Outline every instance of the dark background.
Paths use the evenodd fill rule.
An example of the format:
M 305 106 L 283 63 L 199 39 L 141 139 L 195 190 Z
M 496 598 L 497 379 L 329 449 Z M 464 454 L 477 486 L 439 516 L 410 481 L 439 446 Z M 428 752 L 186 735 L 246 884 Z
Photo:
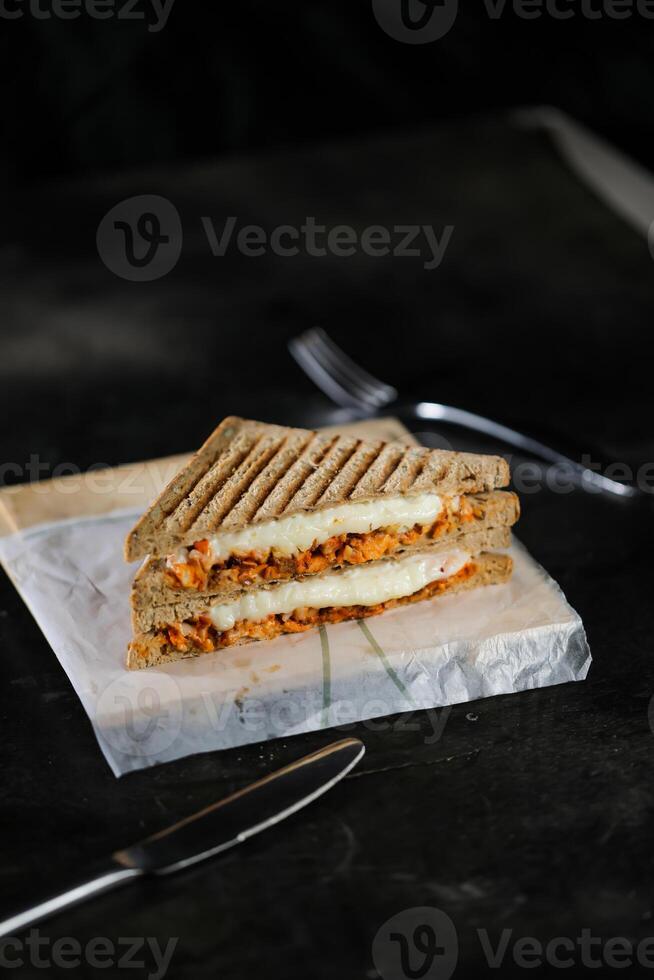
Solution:
M 3 154 L 10 176 L 21 183 L 53 175 L 73 175 L 212 158 L 219 155 L 394 128 L 521 104 L 553 103 L 651 164 L 653 141 L 651 94 L 654 83 L 654 22 L 641 17 L 585 19 L 579 4 L 560 3 L 560 8 L 577 10 L 572 19 L 521 19 L 507 3 L 501 17 L 493 20 L 482 3 L 460 4 L 455 28 L 435 44 L 411 45 L 397 43 L 378 27 L 367 0 L 309 0 L 303 3 L 245 0 L 232 4 L 175 1 L 166 26 L 156 34 L 147 30 L 156 20 L 142 0 L 133 12 L 148 14 L 146 22 L 112 19 L 36 20 L 27 13 L 19 20 L 3 21 L 0 42 Z M 6 0 L 8 10 L 20 9 L 18 0 Z
M 150 34 L 144 22 L 36 21 L 33 15 L 1 23 L 3 219 L 0 237 L 0 401 L 4 460 L 24 467 L 34 452 L 50 474 L 59 464 L 112 464 L 189 450 L 228 412 L 308 425 L 331 419 L 329 405 L 288 358 L 286 340 L 318 322 L 373 372 L 396 384 L 407 397 L 428 397 L 475 410 L 547 439 L 557 447 L 636 468 L 653 459 L 651 359 L 654 265 L 644 237 L 608 209 L 567 167 L 545 132 L 518 129 L 506 112 L 516 105 L 555 104 L 648 166 L 653 166 L 653 27 L 648 20 L 521 20 L 508 10 L 495 22 L 469 3 L 445 38 L 425 46 L 400 44 L 381 32 L 366 2 L 197 5 L 177 0 L 164 30 Z M 177 878 L 100 899 L 41 927 L 47 936 L 179 936 L 170 977 L 374 978 L 372 938 L 385 920 L 403 909 L 432 904 L 449 914 L 459 934 L 458 978 L 484 972 L 475 929 L 537 937 L 624 936 L 635 942 L 652 934 L 652 735 L 648 718 L 652 686 L 652 512 L 649 497 L 630 504 L 577 492 L 561 495 L 542 490 L 524 497 L 519 536 L 562 587 L 584 619 L 595 661 L 587 682 L 453 707 L 440 741 L 428 745 L 431 723 L 419 715 L 416 729 L 378 733 L 356 726 L 368 752 L 358 772 L 309 810 L 223 860 Z M 2 914 L 61 884 L 88 863 L 333 739 L 332 731 L 184 760 L 115 781 L 70 684 L 8 579 L 0 581 Z M 202 215 L 273 227 L 315 215 L 328 225 L 452 224 L 455 230 L 441 267 L 426 272 L 419 259 L 352 257 L 211 256 L 201 229 Z M 124 198 L 160 194 L 177 207 L 185 233 L 181 258 L 169 275 L 136 284 L 114 275 L 97 255 L 96 230 L 105 213 Z M 424 437 L 466 448 L 491 448 L 465 433 L 441 427 Z

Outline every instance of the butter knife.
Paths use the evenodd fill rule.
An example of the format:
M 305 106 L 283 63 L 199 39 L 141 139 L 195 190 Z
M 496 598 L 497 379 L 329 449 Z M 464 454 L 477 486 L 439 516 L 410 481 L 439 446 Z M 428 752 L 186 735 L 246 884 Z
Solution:
M 281 769 L 163 830 L 122 850 L 116 851 L 83 880 L 65 891 L 10 917 L 0 924 L 0 938 L 10 935 L 45 918 L 145 875 L 165 875 L 185 868 L 223 852 L 284 819 L 316 799 L 342 779 L 362 758 L 366 748 L 359 740 L 350 738 L 336 742 Z

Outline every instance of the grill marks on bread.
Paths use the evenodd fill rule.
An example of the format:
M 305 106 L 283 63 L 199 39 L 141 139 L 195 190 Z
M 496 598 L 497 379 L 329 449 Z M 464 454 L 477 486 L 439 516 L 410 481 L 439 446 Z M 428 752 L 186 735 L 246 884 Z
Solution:
M 398 444 L 364 441 L 348 436 L 336 436 L 233 418 L 225 419 L 177 477 L 168 486 L 128 536 L 125 550 L 128 561 L 148 555 L 162 555 L 223 530 L 233 531 L 254 523 L 313 509 L 389 494 L 427 491 L 453 493 L 492 490 L 509 482 L 508 465 L 501 458 L 402 446 Z

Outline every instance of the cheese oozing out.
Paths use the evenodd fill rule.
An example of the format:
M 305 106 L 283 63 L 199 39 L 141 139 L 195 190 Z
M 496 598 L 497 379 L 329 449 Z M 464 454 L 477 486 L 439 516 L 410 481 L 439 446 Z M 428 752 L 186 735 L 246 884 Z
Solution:
M 369 606 L 412 595 L 431 583 L 454 575 L 470 561 L 470 555 L 460 549 L 435 554 L 421 553 L 407 556 L 397 561 L 382 561 L 290 582 L 268 589 L 259 589 L 245 593 L 236 600 L 227 603 L 213 604 L 208 613 L 215 627 L 221 632 L 229 630 L 239 621 L 260 622 L 270 615 L 291 614 L 294 610 L 305 607 L 314 608 L 339 607 L 359 605 Z
M 443 498 L 433 493 L 380 498 L 371 501 L 347 503 L 311 512 L 303 512 L 246 527 L 235 532 L 222 532 L 210 538 L 211 557 L 216 561 L 239 553 L 260 552 L 266 554 L 273 550 L 284 555 L 293 555 L 325 542 L 332 536 L 346 534 L 360 534 L 391 526 L 406 530 L 417 524 L 430 524 L 437 520 L 443 508 Z

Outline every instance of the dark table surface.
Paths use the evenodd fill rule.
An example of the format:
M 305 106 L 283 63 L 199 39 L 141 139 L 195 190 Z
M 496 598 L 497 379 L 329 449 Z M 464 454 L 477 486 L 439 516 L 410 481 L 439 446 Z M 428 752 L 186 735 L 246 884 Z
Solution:
M 321 423 L 329 406 L 289 359 L 284 344 L 294 333 L 320 322 L 359 359 L 410 395 L 434 398 L 485 413 L 596 460 L 619 460 L 633 468 L 654 458 L 649 336 L 654 303 L 653 266 L 646 244 L 571 176 L 545 138 L 488 118 L 414 132 L 160 172 L 44 186 L 9 201 L 1 254 L 3 459 L 24 465 L 35 452 L 43 463 L 112 464 L 184 451 L 196 446 L 220 417 L 230 412 L 282 422 Z M 413 906 L 433 906 L 449 916 L 458 934 L 458 977 L 486 969 L 480 929 L 494 946 L 512 929 L 504 972 L 520 937 L 626 937 L 634 943 L 652 934 L 652 771 L 652 508 L 648 499 L 630 503 L 580 492 L 558 494 L 542 489 L 524 496 L 519 536 L 560 585 L 585 622 L 594 660 L 587 682 L 453 706 L 435 743 L 430 718 L 420 712 L 383 732 L 361 724 L 352 729 L 366 744 L 366 759 L 346 781 L 308 809 L 240 849 L 195 870 L 98 899 L 40 926 L 47 937 L 178 937 L 170 977 L 374 978 L 372 940 L 386 919 Z M 1 914 L 60 884 L 95 859 L 338 737 L 334 730 L 189 758 L 115 780 L 102 758 L 89 723 L 61 667 L 6 577 L 0 583 L 2 763 Z M 328 225 L 451 224 L 455 230 L 441 267 L 430 271 L 413 258 L 210 255 L 200 221 L 203 215 L 272 227 L 314 215 Z M 103 214 L 119 200 L 140 193 L 163 194 L 177 205 L 184 228 L 183 253 L 174 271 L 152 283 L 131 283 L 113 275 L 98 258 L 94 233 Z M 471 438 L 444 428 L 428 437 L 473 449 Z

